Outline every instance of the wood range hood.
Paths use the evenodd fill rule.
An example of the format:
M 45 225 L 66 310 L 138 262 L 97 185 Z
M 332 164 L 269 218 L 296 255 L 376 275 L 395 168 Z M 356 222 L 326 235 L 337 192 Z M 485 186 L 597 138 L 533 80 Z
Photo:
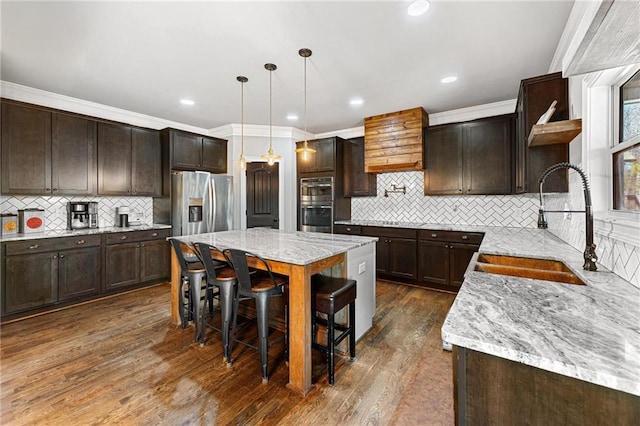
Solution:
M 365 172 L 372 173 L 393 172 L 415 170 L 423 170 L 423 154 L 424 128 L 428 127 L 428 113 L 421 107 L 405 110 L 364 118 L 365 136 L 364 140 L 365 160 Z

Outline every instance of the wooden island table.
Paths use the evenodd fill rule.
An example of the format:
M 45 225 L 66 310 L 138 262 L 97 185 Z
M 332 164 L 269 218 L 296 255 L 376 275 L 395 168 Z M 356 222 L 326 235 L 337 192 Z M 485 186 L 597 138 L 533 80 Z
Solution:
M 233 248 L 252 252 L 266 259 L 273 272 L 289 276 L 289 387 L 305 395 L 312 387 L 311 359 L 311 276 L 322 271 L 332 270 L 334 276 L 347 276 L 349 251 L 359 254 L 352 259 L 358 262 L 361 271 L 363 262 L 369 263 L 367 270 L 372 279 L 358 279 L 358 299 L 367 305 L 361 309 L 356 304 L 356 312 L 364 310 L 369 322 L 366 330 L 371 326 L 371 319 L 375 310 L 375 244 L 377 238 L 348 235 L 302 232 L 294 232 L 263 228 L 254 228 L 246 230 L 236 230 L 176 237 L 180 240 L 189 243 L 201 242 L 215 246 L 220 249 Z M 171 300 L 171 316 L 173 324 L 180 325 L 180 320 L 178 313 L 178 293 L 180 278 L 180 268 L 174 253 L 172 251 Z M 365 250 L 364 257 L 358 250 Z

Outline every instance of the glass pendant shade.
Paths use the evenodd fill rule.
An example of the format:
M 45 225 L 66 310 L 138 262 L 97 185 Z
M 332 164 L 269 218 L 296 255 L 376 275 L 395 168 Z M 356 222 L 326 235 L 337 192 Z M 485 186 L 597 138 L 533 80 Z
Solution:
M 265 69 L 269 70 L 269 80 L 270 84 L 269 93 L 269 112 L 270 116 L 269 123 L 269 149 L 267 153 L 260 156 L 262 159 L 267 160 L 268 165 L 271 166 L 275 163 L 275 161 L 280 159 L 282 157 L 280 155 L 274 154 L 272 144 L 272 72 L 278 68 L 275 64 L 267 63 L 265 65 Z
M 246 159 L 244 155 L 244 92 L 243 94 L 244 89 L 244 85 L 248 80 L 248 78 L 244 76 L 238 76 L 237 79 L 241 84 L 241 152 L 238 160 L 240 169 L 243 170 L 246 168 Z
M 304 143 L 302 147 L 295 149 L 296 153 L 300 153 L 303 161 L 307 161 L 309 159 L 310 155 L 316 152 L 316 150 L 308 146 L 307 135 L 307 69 L 307 59 L 313 52 L 309 49 L 304 48 L 299 50 L 298 54 L 304 58 L 304 125 L 305 139 Z

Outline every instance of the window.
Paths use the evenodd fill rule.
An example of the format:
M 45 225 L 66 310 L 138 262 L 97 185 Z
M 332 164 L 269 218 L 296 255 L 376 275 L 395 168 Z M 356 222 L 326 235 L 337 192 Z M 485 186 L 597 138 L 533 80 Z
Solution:
M 619 88 L 620 109 L 619 114 L 620 120 L 619 131 L 620 137 L 613 149 L 613 204 L 614 210 L 636 212 L 640 212 L 640 71 L 638 71 Z

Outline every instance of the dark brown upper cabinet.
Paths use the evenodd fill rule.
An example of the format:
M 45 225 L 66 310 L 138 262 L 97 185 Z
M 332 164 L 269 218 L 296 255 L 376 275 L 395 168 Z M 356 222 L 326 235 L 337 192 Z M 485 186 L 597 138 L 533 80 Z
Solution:
M 153 196 L 160 195 L 161 187 L 161 149 L 158 131 L 133 127 L 125 125 L 108 123 L 98 123 L 98 195 L 120 195 Z
M 176 170 L 199 171 L 205 171 L 213 173 L 227 173 L 227 140 L 201 135 L 174 129 L 166 129 L 162 131 L 163 143 L 169 146 L 170 156 L 170 168 Z
M 547 111 L 553 101 L 557 101 L 556 109 L 549 121 L 553 122 L 569 119 L 568 84 L 568 78 L 562 78 L 562 72 L 550 74 L 526 79 L 521 81 L 516 109 L 516 134 L 515 157 L 516 166 L 515 181 L 515 193 L 531 192 L 535 193 L 539 191 L 539 179 L 543 172 L 551 165 L 562 162 L 567 162 L 569 158 L 569 144 L 559 144 L 528 147 L 528 137 L 532 128 L 537 122 L 541 115 Z M 552 192 L 568 192 L 568 171 L 563 169 L 549 175 L 545 182 L 545 191 Z
M 364 164 L 364 136 L 347 140 L 343 146 L 343 162 L 344 166 L 343 175 L 344 197 L 373 196 L 377 196 L 377 175 L 374 173 L 365 173 Z
M 465 194 L 469 195 L 486 194 L 512 194 L 513 173 L 512 160 L 512 148 L 514 140 L 513 124 L 514 114 L 500 116 L 485 118 L 462 123 L 445 124 L 428 128 L 425 141 L 425 157 L 424 190 L 425 195 L 440 195 Z
M 44 108 L 18 103 L 13 103 L 2 100 L 2 193 L 9 194 L 65 195 L 90 195 L 95 193 L 96 169 L 96 155 L 95 142 L 96 124 L 93 120 L 80 116 L 55 112 Z
M 303 159 L 301 152 L 297 154 L 297 165 L 299 174 L 311 173 L 332 172 L 336 169 L 336 156 L 337 152 L 336 147 L 336 137 L 308 141 L 308 147 L 316 150 L 316 152 L 309 155 L 307 159 Z M 305 142 L 296 142 L 296 148 L 300 148 Z

